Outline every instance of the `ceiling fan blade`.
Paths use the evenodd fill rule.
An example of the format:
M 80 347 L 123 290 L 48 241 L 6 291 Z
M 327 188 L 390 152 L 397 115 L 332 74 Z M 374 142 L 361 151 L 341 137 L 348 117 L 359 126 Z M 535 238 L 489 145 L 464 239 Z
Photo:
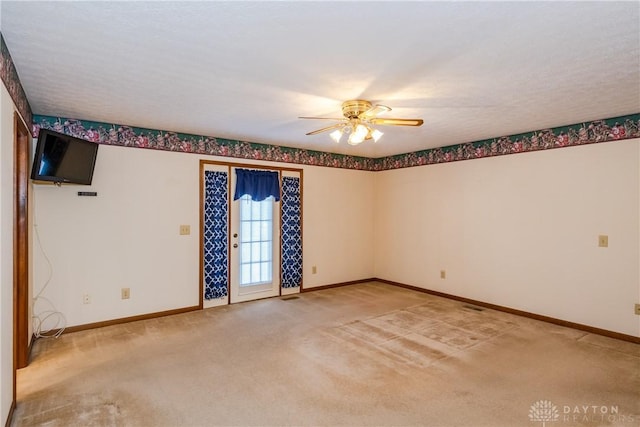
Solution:
M 386 118 L 374 118 L 369 121 L 373 124 L 380 125 L 386 125 L 407 126 L 420 126 L 424 123 L 422 119 L 408 119 Z
M 391 111 L 391 108 L 387 106 L 381 105 L 374 105 L 374 106 L 369 109 L 370 110 L 365 111 L 358 116 L 358 118 L 363 119 L 374 117 L 379 114 L 385 112 Z
M 344 117 L 340 118 L 336 118 L 320 117 L 313 117 L 303 116 L 301 117 L 297 117 L 300 119 L 310 119 L 329 120 L 344 120 Z
M 343 127 L 346 125 L 343 123 L 340 123 L 326 127 L 307 133 L 306 135 L 313 135 L 324 132 L 334 129 L 338 129 Z

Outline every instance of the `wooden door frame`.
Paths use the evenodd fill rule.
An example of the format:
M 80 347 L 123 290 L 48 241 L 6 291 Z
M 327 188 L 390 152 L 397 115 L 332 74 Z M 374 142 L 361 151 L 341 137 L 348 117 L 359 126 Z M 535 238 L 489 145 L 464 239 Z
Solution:
M 29 157 L 31 134 L 17 112 L 14 112 L 14 191 L 13 234 L 13 305 L 14 331 L 14 367 L 13 390 L 14 403 L 16 398 L 16 370 L 28 365 L 29 344 L 28 333 L 29 304 L 29 217 L 28 213 L 29 191 Z
M 300 216 L 301 238 L 302 240 L 302 227 L 303 211 L 302 207 L 303 197 L 303 179 L 304 169 L 292 167 L 274 166 L 258 164 L 238 162 L 220 161 L 200 159 L 199 166 L 199 224 L 200 222 L 199 232 L 199 309 L 203 309 L 204 305 L 204 208 L 205 200 L 204 195 L 205 187 L 204 174 L 206 165 L 225 166 L 230 177 L 232 167 L 278 171 L 281 179 L 283 172 L 287 171 L 292 172 L 298 172 L 300 181 Z M 231 179 L 228 180 L 228 192 L 227 223 L 230 224 L 231 202 Z M 230 299 L 230 285 L 228 282 L 227 289 L 227 304 L 231 304 Z M 279 294 L 282 295 L 282 277 L 280 277 Z M 229 248 L 231 244 L 230 233 L 227 237 L 227 244 Z M 280 209 L 280 225 L 282 228 L 282 209 Z M 228 271 L 230 271 L 230 255 L 227 264 Z M 300 288 L 300 292 L 303 292 L 303 284 L 301 278 Z M 282 257 L 282 252 L 279 256 Z

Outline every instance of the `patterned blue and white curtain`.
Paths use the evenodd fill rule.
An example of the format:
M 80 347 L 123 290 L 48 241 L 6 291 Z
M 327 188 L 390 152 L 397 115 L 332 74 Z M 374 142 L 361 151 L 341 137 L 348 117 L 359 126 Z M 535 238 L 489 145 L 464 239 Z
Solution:
M 282 222 L 281 226 L 282 250 L 281 264 L 282 272 L 282 288 L 293 288 L 301 286 L 302 282 L 302 246 L 301 207 L 300 178 L 287 176 L 283 176 L 282 181 Z
M 230 255 L 228 245 L 229 174 L 225 171 L 204 170 L 204 177 L 204 280 L 204 299 L 208 301 L 228 296 L 229 274 L 228 268 Z M 302 283 L 302 234 L 301 211 L 301 177 L 283 176 L 281 198 L 282 207 L 281 234 L 281 250 L 282 288 L 293 288 L 300 287 Z
M 204 223 L 204 299 L 210 300 L 227 296 L 228 290 L 228 172 L 204 171 L 205 178 Z

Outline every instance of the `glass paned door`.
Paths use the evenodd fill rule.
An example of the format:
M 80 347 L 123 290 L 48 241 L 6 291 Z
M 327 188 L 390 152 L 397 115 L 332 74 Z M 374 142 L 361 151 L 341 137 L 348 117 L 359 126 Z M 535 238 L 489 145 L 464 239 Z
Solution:
M 280 275 L 280 217 L 279 213 L 280 203 L 274 201 L 274 197 L 269 197 L 263 201 L 258 202 L 251 200 L 250 196 L 246 195 L 232 203 L 231 226 L 231 266 L 230 271 L 231 303 L 275 296 L 279 295 Z
M 261 202 L 252 201 L 249 195 L 245 195 L 240 200 L 239 206 L 240 212 L 240 232 L 239 236 L 240 248 L 240 274 L 239 283 L 240 287 L 259 285 L 272 282 L 273 272 L 273 200 L 272 196 Z

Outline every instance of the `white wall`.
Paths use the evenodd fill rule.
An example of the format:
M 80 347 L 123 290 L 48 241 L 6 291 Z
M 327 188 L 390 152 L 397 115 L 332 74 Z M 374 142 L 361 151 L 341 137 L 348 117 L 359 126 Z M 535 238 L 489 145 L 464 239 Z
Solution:
M 388 171 L 376 174 L 375 226 L 376 232 L 375 277 L 421 287 L 640 337 L 640 322 L 633 312 L 634 303 L 640 302 L 639 252 L 640 158 L 638 139 L 625 141 Z M 609 247 L 600 249 L 597 245 L 599 234 L 609 235 Z M 440 279 L 440 270 L 446 270 L 446 279 Z
M 640 300 L 639 234 L 640 182 L 638 140 L 610 143 L 374 173 L 304 165 L 304 288 L 374 277 L 400 282 L 636 336 L 640 335 L 640 321 L 633 313 L 633 304 Z M 34 194 L 35 217 L 43 245 L 54 266 L 54 275 L 44 294 L 66 317 L 70 326 L 198 305 L 198 163 L 201 158 L 228 161 L 232 159 L 101 145 L 92 187 L 35 185 Z M 34 284 L 36 293 L 46 280 L 46 266 L 38 247 L 34 248 Z M 597 248 L 597 235 L 609 234 L 610 248 Z M 178 224 L 192 224 L 191 236 L 178 236 Z M 99 197 L 77 197 L 78 190 L 97 190 Z M 120 300 L 121 287 L 131 287 L 131 300 Z M 92 304 L 82 305 L 82 294 L 90 294 Z M 445 281 L 438 278 L 441 268 L 448 272 Z M 310 273 L 313 265 L 317 266 L 317 274 Z
M 374 229 L 372 208 L 374 200 L 374 172 L 369 172 L 317 167 L 304 167 L 304 210 L 303 215 L 304 249 L 304 288 L 370 278 L 373 278 L 374 242 Z M 314 264 L 317 268 L 317 274 L 311 274 Z
M 199 240 L 197 231 L 199 226 L 199 162 L 200 158 L 229 161 L 233 159 L 102 145 L 99 149 L 92 187 L 70 186 L 34 185 L 35 219 L 43 247 L 53 266 L 53 276 L 43 295 L 54 303 L 55 307 L 67 317 L 67 326 L 72 326 L 197 305 L 199 301 Z M 370 210 L 373 200 L 373 173 L 318 167 L 304 167 L 303 241 L 304 288 L 365 278 L 373 276 L 373 217 Z M 38 247 L 34 251 L 34 286 L 37 293 L 46 281 L 48 267 Z M 179 236 L 179 224 L 190 224 L 192 232 L 190 236 Z M 123 301 L 119 295 L 122 287 L 131 288 L 131 298 Z M 77 191 L 98 191 L 98 197 L 78 197 Z M 90 294 L 91 304 L 82 304 L 82 294 Z M 311 265 L 317 265 L 318 273 L 311 275 Z M 262 162 L 250 162 L 256 164 L 277 164 Z

